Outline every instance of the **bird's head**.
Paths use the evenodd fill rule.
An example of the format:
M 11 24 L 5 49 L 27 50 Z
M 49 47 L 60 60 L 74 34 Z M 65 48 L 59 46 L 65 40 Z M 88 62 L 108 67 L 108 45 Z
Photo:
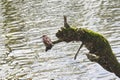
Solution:
M 47 35 L 43 35 L 42 38 L 47 37 Z

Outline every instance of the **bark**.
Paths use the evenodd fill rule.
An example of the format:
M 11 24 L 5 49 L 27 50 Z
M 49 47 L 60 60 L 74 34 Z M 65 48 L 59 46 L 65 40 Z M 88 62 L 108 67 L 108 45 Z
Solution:
M 58 40 L 53 42 L 53 44 L 56 44 L 63 41 L 69 43 L 67 42 L 76 41 L 81 41 L 89 51 L 88 55 L 89 54 L 88 56 L 87 54 L 88 60 L 89 58 L 91 62 L 92 61 L 96 62 L 102 66 L 102 67 L 108 71 L 113 73 L 119 77 L 120 79 L 120 64 L 116 58 L 107 39 L 100 34 L 96 32 L 83 28 L 69 27 L 70 28 L 63 27 L 56 33 L 56 38 L 57 36 Z M 96 57 L 97 55 L 97 59 Z

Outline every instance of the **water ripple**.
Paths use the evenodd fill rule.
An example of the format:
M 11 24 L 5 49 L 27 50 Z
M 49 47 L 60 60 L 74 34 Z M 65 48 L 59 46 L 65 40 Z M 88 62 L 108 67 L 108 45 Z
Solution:
M 3 80 L 20 80 L 18 79 L 25 80 L 48 80 L 52 79 L 59 80 L 120 80 L 114 74 L 110 73 L 105 70 L 99 65 L 97 63 L 91 62 L 86 57 L 85 53 L 88 53 L 88 49 L 82 48 L 76 60 L 73 59 L 74 56 L 81 43 L 82 42 L 75 42 L 67 43 L 63 42 L 53 46 L 53 47 L 50 51 L 46 52 L 45 51 L 45 47 L 42 41 L 41 37 L 43 34 L 47 34 L 52 40 L 56 40 L 55 34 L 59 28 L 63 26 L 63 15 L 67 15 L 69 24 L 74 26 L 88 28 L 100 33 L 104 35 L 108 40 L 109 41 L 115 55 L 119 61 L 120 63 L 120 57 L 119 53 L 120 45 L 119 39 L 120 41 L 120 26 L 119 28 L 120 23 L 119 18 L 120 20 L 120 1 L 118 0 L 113 0 L 115 1 L 109 0 L 76 0 L 72 1 L 68 0 L 14 0 L 0 0 L 0 35 L 0 47 L 1 45 L 0 52 L 0 79 Z

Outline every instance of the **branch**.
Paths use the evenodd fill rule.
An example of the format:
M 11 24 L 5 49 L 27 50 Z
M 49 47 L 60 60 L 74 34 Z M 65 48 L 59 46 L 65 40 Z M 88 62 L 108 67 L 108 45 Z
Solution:
M 83 43 L 82 43 L 79 48 L 76 54 L 75 53 L 74 61 L 76 59 L 78 54 L 80 50 L 83 46 Z
M 51 42 L 54 44 L 56 44 L 62 42 L 62 40 L 57 40 L 55 41 Z

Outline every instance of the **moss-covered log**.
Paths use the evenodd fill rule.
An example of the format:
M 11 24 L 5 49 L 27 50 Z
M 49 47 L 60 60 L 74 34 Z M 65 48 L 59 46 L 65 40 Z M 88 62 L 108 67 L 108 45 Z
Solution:
M 58 41 L 52 42 L 55 44 L 63 41 L 67 42 L 76 41 L 81 41 L 83 46 L 84 44 L 85 46 L 89 51 L 89 53 L 87 55 L 88 59 L 91 61 L 97 62 L 99 64 L 105 69 L 110 72 L 115 73 L 115 75 L 117 75 L 120 79 L 120 64 L 113 53 L 113 52 L 109 43 L 107 39 L 100 34 L 96 32 L 83 28 L 69 27 L 65 27 L 65 24 L 63 28 L 62 26 L 61 28 L 56 34 L 57 39 L 58 37 Z M 80 48 L 82 47 L 81 45 Z

